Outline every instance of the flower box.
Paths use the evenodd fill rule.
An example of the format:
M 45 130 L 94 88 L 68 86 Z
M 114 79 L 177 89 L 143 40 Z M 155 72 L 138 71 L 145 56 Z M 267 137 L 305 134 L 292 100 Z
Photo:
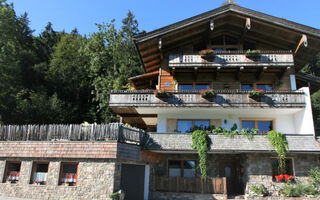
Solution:
M 249 97 L 255 99 L 255 98 L 259 98 L 263 96 L 264 96 L 264 90 L 262 89 L 257 89 L 249 91 Z
M 291 175 L 285 174 L 278 174 L 280 175 L 276 175 L 275 178 L 278 182 L 282 182 L 293 181 L 295 178 L 296 177 Z
M 261 55 L 261 54 L 260 50 L 250 50 L 250 49 L 246 51 L 246 57 L 260 57 Z
M 154 95 L 158 98 L 168 98 L 169 97 L 169 93 L 167 91 L 163 90 L 154 90 Z
M 203 98 L 211 98 L 215 96 L 215 92 L 211 89 L 203 89 L 205 90 L 200 90 L 200 93 Z
M 211 49 L 205 49 L 203 50 L 202 50 L 198 53 L 200 54 L 202 58 L 213 58 L 215 55 L 213 50 Z

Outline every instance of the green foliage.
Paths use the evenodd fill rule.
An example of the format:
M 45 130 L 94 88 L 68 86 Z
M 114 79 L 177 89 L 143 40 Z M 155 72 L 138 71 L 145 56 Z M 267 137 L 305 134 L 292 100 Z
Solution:
M 255 89 L 257 90 L 251 90 L 249 91 L 249 95 L 253 97 L 260 97 L 264 95 L 264 91 L 263 90 L 259 90 Z
M 259 134 L 259 130 L 255 129 L 247 129 L 237 130 L 235 126 L 233 126 L 230 130 L 223 128 L 219 127 L 212 130 L 212 134 L 219 135 L 224 135 L 226 137 L 234 138 L 235 135 L 241 135 L 245 136 L 250 140 L 252 140 L 254 136 Z
M 191 136 L 192 140 L 192 148 L 198 151 L 199 161 L 199 166 L 201 174 L 201 177 L 205 179 L 207 176 L 207 165 L 206 167 L 207 161 L 207 153 L 209 149 L 208 148 L 208 138 L 206 132 L 202 130 L 197 130 L 193 132 Z
M 282 133 L 272 130 L 273 131 L 269 131 L 267 137 L 271 144 L 275 149 L 278 155 L 279 165 L 279 170 L 281 173 L 285 173 L 285 164 L 286 154 L 288 150 L 288 147 L 287 142 L 285 137 Z
M 110 193 L 109 198 L 114 199 L 118 199 L 120 196 L 121 195 L 117 192 L 115 192 L 111 194 Z
M 304 184 L 300 182 L 294 183 L 287 182 L 280 191 L 281 194 L 287 197 L 298 197 L 308 195 L 315 195 L 317 194 L 314 187 L 312 185 L 308 184 Z
M 311 179 L 311 183 L 318 192 L 319 194 L 320 192 L 320 168 L 318 167 L 316 168 L 315 168 L 311 170 L 310 169 L 309 176 Z
M 264 196 L 268 195 L 268 191 L 266 187 L 262 184 L 261 184 L 257 186 L 255 185 L 251 186 L 250 190 L 251 188 L 251 190 L 255 195 Z
M 253 56 L 259 56 L 261 54 L 260 50 L 252 50 L 248 49 L 246 52 L 246 55 Z
M 215 94 L 214 90 L 210 89 L 207 90 L 206 88 L 205 90 L 201 90 L 200 92 L 201 96 L 205 98 L 206 97 L 214 97 L 215 95 Z

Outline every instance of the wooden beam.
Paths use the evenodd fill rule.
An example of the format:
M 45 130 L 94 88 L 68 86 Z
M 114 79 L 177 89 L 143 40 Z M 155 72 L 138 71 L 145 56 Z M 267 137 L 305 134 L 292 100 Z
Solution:
M 160 63 L 161 59 L 160 61 L 160 57 L 159 59 L 154 59 L 148 62 L 145 62 L 145 66 L 146 68 L 158 63 Z
M 302 45 L 305 47 L 309 46 L 308 45 L 307 36 L 304 34 L 303 34 L 294 52 L 294 54 L 295 56 Z
M 251 19 L 250 18 L 246 18 L 245 29 L 250 30 L 251 28 Z
M 141 114 L 135 113 L 132 113 L 128 114 L 117 114 L 120 116 L 124 118 L 131 118 L 135 117 L 150 118 L 156 118 L 157 116 L 157 114 Z
M 267 69 L 267 67 L 263 67 L 258 73 L 256 77 L 257 80 L 260 80 L 263 76 L 265 72 Z
M 155 59 L 161 59 L 161 54 L 157 53 L 156 53 L 154 54 L 153 54 L 148 57 L 143 57 L 143 62 L 146 64 L 150 62 Z

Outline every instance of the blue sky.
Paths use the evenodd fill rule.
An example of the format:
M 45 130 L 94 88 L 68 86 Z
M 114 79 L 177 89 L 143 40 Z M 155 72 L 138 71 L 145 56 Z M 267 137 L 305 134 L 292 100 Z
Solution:
M 17 13 L 20 14 L 27 12 L 29 16 L 31 29 L 35 30 L 35 36 L 43 30 L 48 21 L 52 22 L 55 30 L 64 30 L 69 32 L 76 27 L 81 34 L 88 34 L 97 31 L 95 23 L 108 22 L 112 19 L 116 19 L 116 23 L 120 25 L 121 20 L 125 17 L 128 10 L 131 10 L 135 15 L 139 23 L 139 28 L 142 30 L 150 31 L 193 16 L 219 7 L 225 0 L 140 0 L 47 0 L 8 0 L 8 2 L 13 2 Z M 239 5 L 248 8 L 278 17 L 284 18 L 292 21 L 320 29 L 320 0 L 235 0 Z

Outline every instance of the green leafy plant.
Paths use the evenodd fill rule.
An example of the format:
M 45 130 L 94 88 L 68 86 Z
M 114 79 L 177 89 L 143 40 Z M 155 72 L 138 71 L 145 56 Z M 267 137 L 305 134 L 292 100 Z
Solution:
M 261 54 L 260 50 L 250 50 L 250 49 L 246 51 L 246 55 L 249 56 L 260 56 Z
M 317 168 L 311 169 L 309 173 L 309 177 L 311 178 L 311 183 L 318 192 L 319 194 L 320 192 L 320 169 L 318 166 Z
M 313 185 L 308 184 L 304 184 L 300 182 L 297 182 L 296 184 L 289 182 L 288 182 L 282 187 L 284 188 L 280 189 L 280 194 L 281 194 L 287 197 L 298 197 L 308 195 L 316 195 L 317 193 Z
M 163 90 L 154 90 L 154 95 L 159 98 L 165 98 L 169 97 L 169 93 L 167 91 Z
M 203 98 L 214 97 L 215 95 L 215 94 L 214 90 L 210 89 L 203 89 L 205 90 L 200 90 L 200 93 Z
M 198 151 L 199 161 L 199 166 L 202 178 L 206 179 L 207 175 L 207 165 L 206 167 L 207 161 L 207 153 L 209 149 L 208 146 L 208 138 L 206 132 L 202 130 L 195 130 L 192 134 L 191 136 L 192 140 L 192 148 Z
M 257 186 L 255 185 L 251 186 L 251 188 L 250 188 L 252 192 L 256 195 L 260 196 L 264 196 L 268 195 L 268 191 L 266 187 L 262 184 L 261 184 Z
M 280 174 L 281 173 L 285 173 L 285 164 L 286 154 L 288 150 L 288 147 L 287 142 L 285 136 L 281 133 L 273 130 L 268 132 L 267 137 L 271 144 L 275 149 L 278 155 L 279 167 Z
M 119 199 L 120 195 L 120 193 L 116 192 L 115 192 L 111 194 L 110 193 L 109 198 L 110 198 L 114 200 Z
M 257 89 L 249 91 L 249 96 L 252 98 L 256 97 L 260 97 L 264 96 L 264 90 L 262 89 Z
M 259 134 L 259 130 L 255 129 L 243 129 L 239 131 L 236 126 L 233 126 L 230 130 L 223 128 L 219 127 L 212 130 L 212 134 L 218 135 L 222 135 L 226 137 L 233 138 L 234 138 L 235 135 L 241 135 L 245 136 L 250 140 L 252 140 L 254 136 L 255 135 Z

